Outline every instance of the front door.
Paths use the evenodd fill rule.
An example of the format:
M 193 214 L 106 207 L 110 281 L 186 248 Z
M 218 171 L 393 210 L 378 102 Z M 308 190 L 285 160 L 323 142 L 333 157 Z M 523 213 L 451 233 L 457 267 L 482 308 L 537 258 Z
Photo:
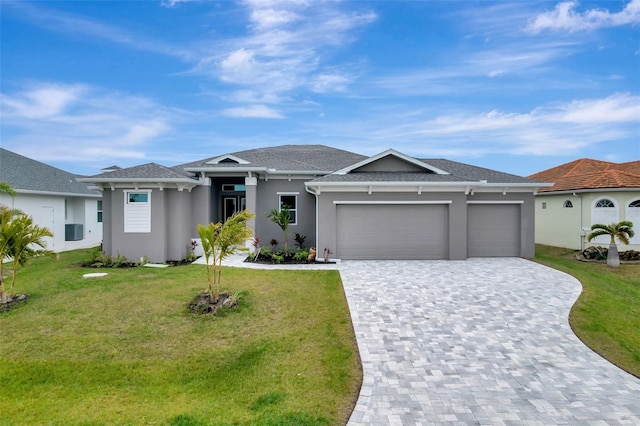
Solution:
M 223 221 L 226 222 L 229 217 L 238 212 L 246 209 L 246 197 L 238 195 L 228 196 L 225 195 L 223 198 Z

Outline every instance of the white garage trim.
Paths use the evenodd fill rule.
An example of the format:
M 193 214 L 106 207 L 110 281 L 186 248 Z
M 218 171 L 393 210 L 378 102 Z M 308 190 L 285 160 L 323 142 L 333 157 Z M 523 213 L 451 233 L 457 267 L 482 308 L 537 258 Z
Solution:
M 482 201 L 484 200 L 480 200 L 478 201 L 467 201 L 467 204 L 524 204 L 524 200 L 506 200 L 502 201 L 498 200 L 490 200 Z
M 512 256 L 519 257 L 521 253 L 521 207 L 519 203 L 474 203 L 475 205 L 469 206 L 467 220 L 468 226 L 467 230 L 468 252 L 468 257 L 504 257 Z
M 427 204 L 414 202 L 398 204 L 392 203 L 363 203 L 338 205 L 336 211 L 336 240 L 337 256 L 342 259 L 446 259 L 448 255 L 448 203 Z
M 346 201 L 338 200 L 333 202 L 333 204 L 338 205 L 433 205 L 452 204 L 452 200 L 421 201 Z

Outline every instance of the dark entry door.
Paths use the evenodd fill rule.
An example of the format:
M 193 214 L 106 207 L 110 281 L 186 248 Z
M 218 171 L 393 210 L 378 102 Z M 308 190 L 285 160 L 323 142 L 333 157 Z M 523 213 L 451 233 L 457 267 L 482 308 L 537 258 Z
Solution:
M 223 197 L 223 221 L 226 222 L 228 218 L 239 211 L 246 209 L 246 196 L 236 195 L 229 196 L 228 194 Z

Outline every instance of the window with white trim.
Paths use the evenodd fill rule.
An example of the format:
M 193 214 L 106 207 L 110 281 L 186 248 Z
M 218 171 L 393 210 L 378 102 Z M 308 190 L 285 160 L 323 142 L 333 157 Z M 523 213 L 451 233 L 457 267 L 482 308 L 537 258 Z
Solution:
M 283 208 L 288 208 L 289 210 L 291 220 L 290 225 L 297 225 L 297 194 L 287 194 L 283 193 L 279 195 L 279 211 Z
M 614 202 L 608 199 L 602 199 L 598 201 L 595 206 L 597 208 L 614 208 L 615 206 Z
M 141 191 L 138 190 L 134 191 L 124 190 L 124 233 L 147 233 L 151 232 L 151 208 L 150 204 L 151 194 L 151 190 Z
M 566 208 L 573 208 L 573 205 L 571 200 L 566 200 L 564 203 L 563 207 Z

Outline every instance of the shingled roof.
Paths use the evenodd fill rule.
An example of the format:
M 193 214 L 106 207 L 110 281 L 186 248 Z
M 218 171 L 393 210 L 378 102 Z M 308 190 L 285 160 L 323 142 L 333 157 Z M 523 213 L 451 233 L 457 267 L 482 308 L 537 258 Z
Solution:
M 421 162 L 448 173 L 444 174 L 421 172 L 352 172 L 345 174 L 330 174 L 317 178 L 312 182 L 317 183 L 344 182 L 413 182 L 436 183 L 452 183 L 459 182 L 464 183 L 485 181 L 489 184 L 532 184 L 541 183 L 532 179 L 458 162 L 442 159 L 420 159 Z
M 553 187 L 541 188 L 538 193 L 577 190 L 602 189 L 640 188 L 640 161 L 635 161 L 623 163 L 616 163 L 584 158 L 530 175 L 529 178 L 553 183 Z
M 250 168 L 261 168 L 275 172 L 301 171 L 325 173 L 335 171 L 360 161 L 368 157 L 358 154 L 322 145 L 283 145 L 278 146 L 245 150 L 193 162 L 174 167 L 177 170 L 200 170 L 210 168 L 237 168 L 241 169 Z M 213 162 L 216 160 L 227 156 L 242 159 L 246 163 L 224 162 Z
M 18 192 L 54 193 L 64 195 L 74 195 L 101 196 L 100 192 L 95 190 L 90 190 L 86 184 L 80 183 L 75 179 L 79 176 L 4 149 L 0 147 L 0 181 L 7 183 Z

